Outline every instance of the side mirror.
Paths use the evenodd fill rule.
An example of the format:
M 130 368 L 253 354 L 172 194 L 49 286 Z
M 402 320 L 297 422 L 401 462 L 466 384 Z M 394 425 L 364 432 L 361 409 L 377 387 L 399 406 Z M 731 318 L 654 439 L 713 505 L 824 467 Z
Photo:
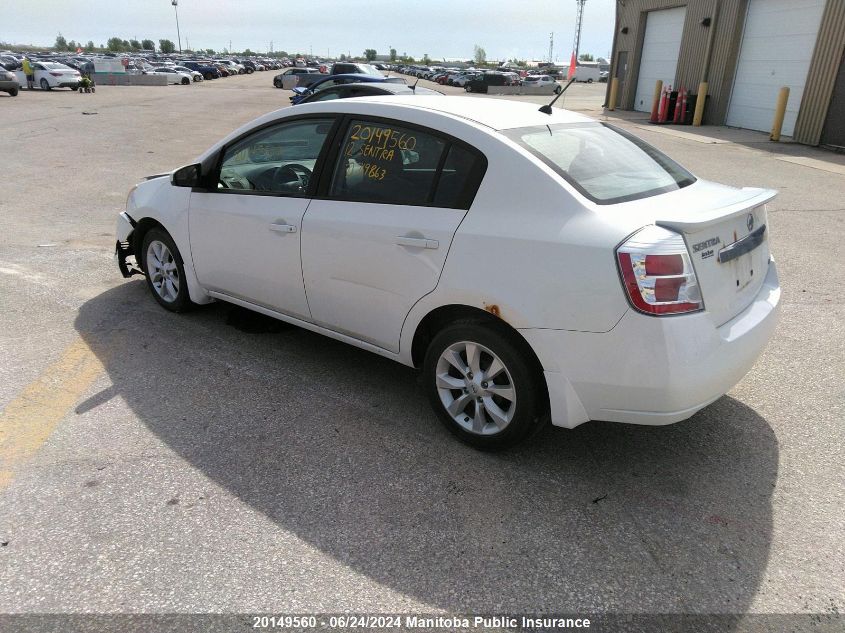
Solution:
M 202 170 L 201 164 L 195 164 L 186 166 L 175 171 L 172 176 L 171 182 L 174 186 L 185 187 L 196 187 L 201 184 Z

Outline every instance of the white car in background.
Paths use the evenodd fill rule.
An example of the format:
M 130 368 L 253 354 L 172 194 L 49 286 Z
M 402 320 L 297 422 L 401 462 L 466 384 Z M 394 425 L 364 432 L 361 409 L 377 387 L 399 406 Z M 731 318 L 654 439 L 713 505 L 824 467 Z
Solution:
M 204 80 L 202 73 L 191 69 L 184 66 L 175 66 L 169 67 L 178 72 L 185 73 L 191 76 L 193 82 L 200 82 Z
M 63 64 L 54 62 L 32 62 L 35 85 L 44 90 L 50 90 L 54 88 L 70 88 L 74 90 L 78 89 L 81 78 L 81 74 L 76 70 Z M 14 72 L 22 86 L 27 86 L 26 76 L 22 70 L 18 70 Z
M 140 183 L 131 192 L 117 225 L 116 259 L 124 276 L 141 272 L 156 302 L 175 313 L 216 300 L 233 303 L 422 369 L 422 384 L 436 413 L 451 432 L 474 446 L 491 449 L 511 446 L 548 420 L 568 429 L 593 419 L 656 425 L 684 420 L 731 389 L 751 368 L 776 327 L 780 295 L 777 272 L 769 251 L 766 204 L 776 192 L 704 182 L 646 143 L 624 131 L 565 110 L 509 101 L 449 96 L 388 96 L 335 100 L 287 108 L 262 116 L 219 141 L 190 165 Z
M 215 60 L 215 63 L 223 64 L 229 69 L 231 74 L 245 74 L 245 67 L 231 60 Z
M 548 75 L 528 75 L 523 80 L 523 87 L 548 87 L 553 90 L 556 95 L 562 91 L 562 86 L 552 77 Z
M 184 72 L 179 72 L 172 68 L 161 67 L 159 68 L 154 68 L 144 73 L 144 74 L 161 75 L 167 76 L 168 84 L 184 85 L 188 85 L 192 83 L 193 79 L 191 74 Z

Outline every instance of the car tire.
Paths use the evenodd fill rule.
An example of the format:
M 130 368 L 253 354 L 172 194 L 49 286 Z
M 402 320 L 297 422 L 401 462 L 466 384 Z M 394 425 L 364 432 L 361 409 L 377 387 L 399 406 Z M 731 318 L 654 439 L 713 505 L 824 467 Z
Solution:
M 210 72 L 206 72 L 204 75 L 204 79 L 209 81 L 213 79 L 214 78 L 212 73 Z
M 247 68 L 246 71 L 247 74 L 252 74 L 254 73 L 254 69 L 250 68 Z
M 42 77 L 39 83 L 40 86 L 42 90 L 46 90 L 48 91 L 52 89 L 47 79 Z
M 184 312 L 195 306 L 190 299 L 185 278 L 183 259 L 170 235 L 164 230 L 160 228 L 152 228 L 144 235 L 141 248 L 141 266 L 145 273 L 148 287 L 155 300 L 164 308 L 173 312 Z
M 191 81 L 190 79 L 186 78 L 182 78 L 181 83 L 181 85 L 190 85 Z
M 74 91 L 78 91 L 79 90 L 79 86 L 78 85 L 77 86 L 73 86 L 70 88 Z
M 494 323 L 460 321 L 448 326 L 435 335 L 428 347 L 423 364 L 423 383 L 431 405 L 446 428 L 463 442 L 482 450 L 499 450 L 512 447 L 540 428 L 548 418 L 548 399 L 540 367 L 526 343 L 504 326 Z
M 588 78 L 586 82 L 586 83 L 590 84 L 593 83 L 593 79 L 592 78 Z
M 560 94 L 562 91 L 562 87 L 559 85 L 557 85 L 554 92 L 556 93 L 554 94 Z
M 13 88 L 9 90 L 8 93 L 11 97 L 16 97 L 18 94 L 19 90 L 17 88 Z
M 465 91 L 468 93 L 470 93 L 472 92 L 472 88 L 470 85 L 466 85 L 465 87 Z

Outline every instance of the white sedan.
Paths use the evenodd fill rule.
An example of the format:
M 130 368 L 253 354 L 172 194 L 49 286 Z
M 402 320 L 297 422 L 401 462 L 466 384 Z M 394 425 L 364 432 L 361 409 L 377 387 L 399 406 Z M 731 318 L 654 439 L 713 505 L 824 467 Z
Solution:
M 216 300 L 233 303 L 422 369 L 424 389 L 443 424 L 461 439 L 480 448 L 503 448 L 521 440 L 546 420 L 568 429 L 593 419 L 656 425 L 682 421 L 726 393 L 750 370 L 775 328 L 781 290 L 769 249 L 766 205 L 775 191 L 731 187 L 700 180 L 654 148 L 626 132 L 571 112 L 510 101 L 438 96 L 416 97 L 389 96 L 327 101 L 272 112 L 235 131 L 185 167 L 135 186 L 118 220 L 116 256 L 123 275 L 142 273 L 156 302 L 175 313 Z
M 144 74 L 162 75 L 167 77 L 168 84 L 183 85 L 188 85 L 192 83 L 193 79 L 190 73 L 178 71 L 172 68 L 164 67 L 160 67 L 145 72 Z
M 562 86 L 552 77 L 548 75 L 531 75 L 523 78 L 523 86 L 528 87 L 549 87 L 556 95 L 562 91 Z
M 171 67 L 166 67 L 179 72 L 187 74 L 191 77 L 194 82 L 200 82 L 204 80 L 203 74 L 197 71 L 188 68 L 184 66 L 175 66 Z
M 60 63 L 50 62 L 33 62 L 34 78 L 35 84 L 44 90 L 50 90 L 54 88 L 67 87 L 74 90 L 78 89 L 81 78 L 81 74 L 76 70 L 70 67 Z M 22 70 L 16 70 L 16 77 L 23 87 L 27 85 L 26 77 Z

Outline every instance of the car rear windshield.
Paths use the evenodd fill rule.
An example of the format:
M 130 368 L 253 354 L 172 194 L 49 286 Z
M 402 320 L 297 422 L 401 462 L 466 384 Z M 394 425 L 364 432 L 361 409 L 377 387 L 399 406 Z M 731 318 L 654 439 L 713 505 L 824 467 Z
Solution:
M 563 124 L 506 130 L 505 134 L 551 167 L 586 197 L 599 204 L 611 204 L 653 196 L 687 186 L 695 181 L 694 176 L 663 154 L 643 141 L 615 127 L 600 123 Z

